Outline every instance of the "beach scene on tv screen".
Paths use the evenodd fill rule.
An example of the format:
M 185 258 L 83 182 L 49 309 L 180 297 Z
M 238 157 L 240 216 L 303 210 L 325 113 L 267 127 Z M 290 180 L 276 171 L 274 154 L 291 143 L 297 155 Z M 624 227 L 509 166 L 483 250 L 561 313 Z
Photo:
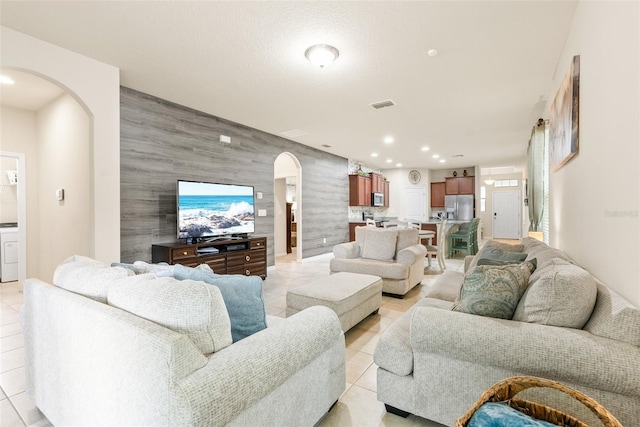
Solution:
M 179 237 L 202 237 L 232 234 L 254 233 L 254 208 L 253 187 L 243 186 L 179 181 L 178 186 L 178 193 Z

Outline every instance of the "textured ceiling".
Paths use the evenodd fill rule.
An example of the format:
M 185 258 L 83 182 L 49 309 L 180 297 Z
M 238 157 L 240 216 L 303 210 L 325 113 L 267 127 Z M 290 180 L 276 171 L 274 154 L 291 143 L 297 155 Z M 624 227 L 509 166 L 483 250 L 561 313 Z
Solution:
M 122 85 L 277 135 L 294 130 L 304 134 L 289 139 L 385 170 L 400 162 L 404 167 L 445 168 L 475 165 L 490 167 L 522 163 L 531 128 L 542 112 L 552 87 L 558 61 L 577 3 L 561 1 L 527 1 L 322 2 L 151 2 L 147 1 L 111 2 L 1 1 L 0 8 L 2 25 L 120 68 Z M 319 42 L 337 46 L 341 55 L 333 65 L 321 70 L 310 65 L 303 55 L 306 48 Z M 398 105 L 376 111 L 369 104 L 390 98 Z M 431 158 L 435 152 L 447 161 L 442 164 Z M 383 144 L 385 136 L 394 136 L 394 144 Z M 440 53 L 432 58 L 426 53 L 435 47 Z

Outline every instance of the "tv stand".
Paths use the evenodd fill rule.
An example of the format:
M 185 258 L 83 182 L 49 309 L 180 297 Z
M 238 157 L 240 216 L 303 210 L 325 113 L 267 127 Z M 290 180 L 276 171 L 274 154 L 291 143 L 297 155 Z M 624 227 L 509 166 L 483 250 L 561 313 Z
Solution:
M 169 264 L 180 264 L 185 266 L 194 267 L 204 263 L 210 266 L 216 274 L 230 274 L 255 275 L 266 279 L 266 237 L 246 238 L 235 238 L 224 237 L 213 239 L 209 241 L 198 241 L 190 243 L 184 243 L 180 242 L 152 245 L 152 263 L 165 262 Z

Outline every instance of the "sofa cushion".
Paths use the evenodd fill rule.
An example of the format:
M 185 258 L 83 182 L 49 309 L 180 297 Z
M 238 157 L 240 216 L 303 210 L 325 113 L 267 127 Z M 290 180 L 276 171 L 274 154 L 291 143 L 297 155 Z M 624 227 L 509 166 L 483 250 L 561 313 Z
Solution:
M 53 281 L 54 285 L 64 289 L 92 299 L 102 303 L 107 303 L 107 287 L 115 280 L 127 277 L 134 274 L 132 271 L 122 267 L 112 267 L 99 261 L 84 256 L 74 255 L 61 262 L 54 272 Z
M 262 280 L 256 276 L 228 275 L 221 275 L 198 268 L 187 267 L 177 264 L 174 270 L 174 277 L 179 280 L 191 279 L 201 281 L 216 286 L 220 290 L 230 318 L 233 342 L 236 342 L 266 328 L 266 313 L 262 290 Z
M 538 263 L 538 267 L 542 267 L 550 261 L 557 258 L 561 259 L 570 263 L 574 263 L 571 259 L 564 251 L 546 246 L 533 246 L 527 253 L 527 260 L 531 259 L 536 258 Z
M 478 261 L 481 259 L 490 259 L 502 261 L 507 261 L 520 262 L 524 261 L 527 257 L 527 253 L 517 252 L 505 251 L 495 246 L 489 245 L 487 244 L 480 250 L 472 260 L 469 266 L 469 269 L 478 265 Z
M 401 263 L 389 261 L 382 261 L 364 258 L 350 259 L 332 258 L 330 261 L 330 268 L 332 272 L 348 272 L 373 275 L 378 276 L 384 279 L 401 280 L 408 279 L 410 271 L 410 266 Z
M 522 297 L 514 314 L 513 320 L 561 327 L 582 328 L 590 317 L 596 300 L 597 289 L 595 281 L 591 275 L 580 267 L 558 257 L 550 260 L 530 277 L 530 284 Z
M 397 229 L 398 236 L 397 238 L 396 253 L 394 258 L 397 258 L 397 255 L 401 250 L 413 245 L 419 244 L 419 231 L 414 228 L 404 228 L 402 229 Z
M 232 344 L 230 320 L 220 290 L 202 282 L 190 280 L 179 281 L 171 277 L 157 278 L 150 274 L 129 277 L 115 281 L 108 288 L 107 300 L 108 304 L 188 336 L 203 354 L 209 354 L 220 350 Z
M 595 306 L 592 315 L 584 327 L 585 330 L 595 335 L 625 342 L 640 347 L 640 309 L 632 305 L 618 294 L 598 281 L 597 286 L 597 297 Z
M 453 310 L 483 316 L 506 319 L 511 319 L 518 303 L 527 286 L 532 266 L 529 262 L 516 265 L 496 266 L 477 266 L 473 268 L 466 274 L 459 295 L 454 304 Z
M 397 230 L 391 229 L 380 229 L 372 227 L 368 227 L 366 231 L 366 236 L 363 243 L 362 256 L 364 258 L 378 260 L 393 260 L 396 252 L 396 247 L 398 236 Z

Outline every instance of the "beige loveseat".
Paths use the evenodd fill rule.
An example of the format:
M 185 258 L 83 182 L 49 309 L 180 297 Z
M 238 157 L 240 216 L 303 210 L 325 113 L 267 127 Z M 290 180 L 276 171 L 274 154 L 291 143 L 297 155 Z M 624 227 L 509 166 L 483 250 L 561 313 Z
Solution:
M 330 273 L 347 272 L 374 275 L 382 278 L 382 292 L 397 296 L 402 296 L 421 282 L 424 277 L 424 262 L 427 250 L 419 241 L 419 230 L 411 228 L 379 228 L 368 226 L 355 227 L 356 241 L 336 245 L 333 250 L 334 257 L 330 261 Z
M 431 298 L 424 298 L 386 329 L 377 344 L 373 360 L 377 365 L 377 396 L 392 412 L 398 409 L 450 426 L 473 405 L 481 393 L 499 381 L 512 376 L 526 375 L 546 378 L 563 383 L 592 397 L 605 407 L 625 426 L 639 426 L 640 415 L 640 310 L 578 266 L 562 251 L 551 248 L 535 239 L 525 238 L 519 247 L 509 247 L 507 252 L 522 251 L 528 262 L 536 258 L 537 268 L 524 285 L 526 289 L 517 303 L 512 319 L 493 318 L 452 310 L 456 296 L 467 284 L 461 273 L 447 272 L 431 291 Z M 601 425 L 573 401 L 543 390 L 537 393 L 537 399 L 577 415 L 589 425 Z M 478 253 L 469 265 L 467 278 L 492 268 L 477 265 L 490 248 L 491 244 Z
M 195 280 L 178 280 L 173 277 L 158 277 L 151 273 L 132 275 L 133 271 L 120 267 L 111 267 L 87 258 L 76 257 L 59 266 L 54 277 L 54 286 L 35 279 L 27 280 L 24 287 L 25 303 L 21 313 L 24 336 L 26 388 L 36 405 L 53 425 L 172 426 L 267 425 L 272 426 L 313 426 L 338 399 L 345 388 L 345 348 L 339 320 L 333 311 L 325 307 L 312 307 L 286 319 L 267 317 L 262 329 L 232 343 L 229 318 L 219 287 Z M 239 276 L 217 276 L 216 280 L 251 279 Z M 256 277 L 258 296 L 261 300 L 261 280 Z

